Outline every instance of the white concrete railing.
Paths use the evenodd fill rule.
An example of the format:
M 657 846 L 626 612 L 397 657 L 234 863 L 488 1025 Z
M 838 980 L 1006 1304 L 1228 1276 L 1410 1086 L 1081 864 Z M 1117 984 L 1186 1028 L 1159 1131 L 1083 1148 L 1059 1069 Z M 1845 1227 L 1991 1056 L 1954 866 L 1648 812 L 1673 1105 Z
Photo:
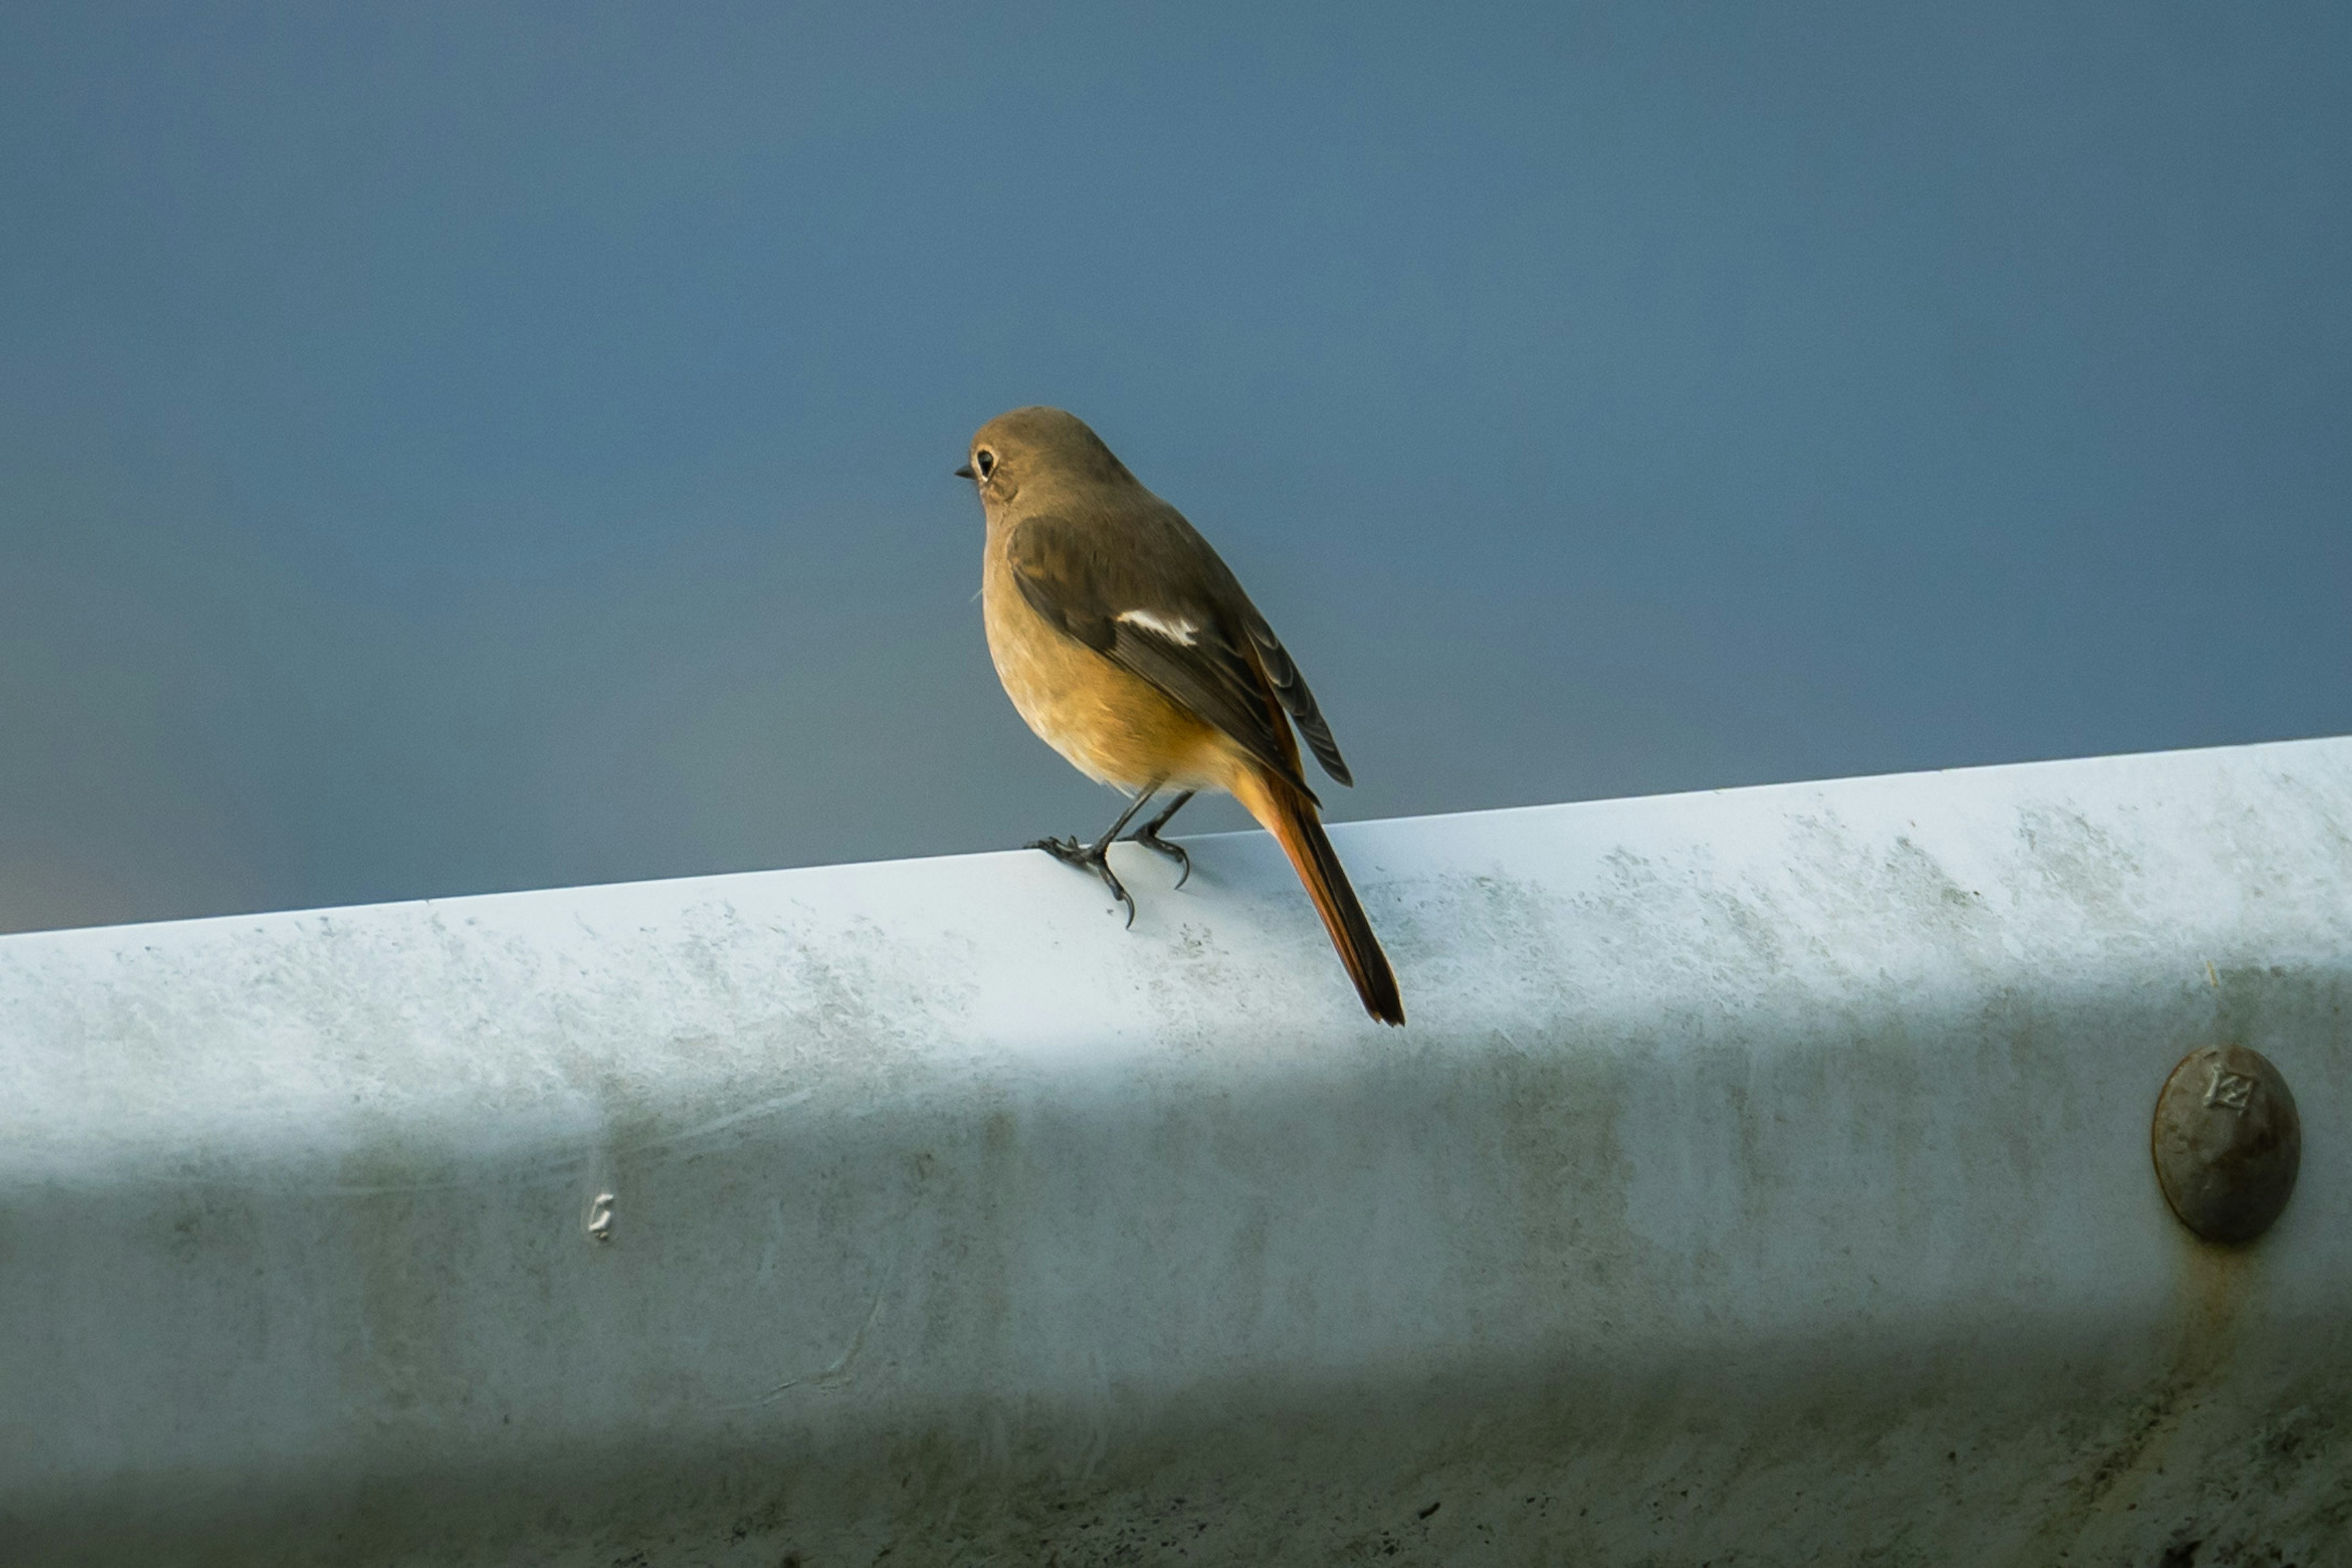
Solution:
M 2352 741 L 2325 741 L 1354 825 L 1334 833 L 1399 969 L 1413 1022 L 1401 1033 L 1365 1021 L 1303 897 L 1263 836 L 1199 838 L 1189 888 L 1139 854 L 1132 934 L 1089 879 L 1021 852 L 0 940 L 0 1561 L 737 1563 L 1185 1561 L 2058 1563 L 2352 1558 Z M 2226 1038 L 2267 1053 L 2302 1103 L 2303 1179 L 2276 1229 L 2236 1252 L 2197 1242 L 2166 1209 L 2147 1154 L 2156 1091 L 2184 1051 Z

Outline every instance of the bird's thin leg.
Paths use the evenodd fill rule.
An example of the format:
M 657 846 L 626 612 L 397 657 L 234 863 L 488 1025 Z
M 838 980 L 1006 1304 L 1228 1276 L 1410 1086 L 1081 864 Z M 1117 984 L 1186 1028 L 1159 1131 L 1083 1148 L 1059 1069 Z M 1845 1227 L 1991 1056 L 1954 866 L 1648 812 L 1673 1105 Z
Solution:
M 1172 802 L 1144 826 L 1129 836 L 1129 840 L 1175 860 L 1182 869 L 1176 886 L 1180 889 L 1188 879 L 1192 868 L 1188 852 L 1181 847 L 1166 841 L 1160 837 L 1160 831 L 1197 792 L 1187 790 L 1176 795 Z
M 1131 800 L 1102 837 L 1089 847 L 1074 838 L 1051 837 L 1032 842 L 1027 847 L 1041 849 L 1071 867 L 1093 871 L 1099 876 L 1118 901 L 1127 906 L 1127 926 L 1131 929 L 1136 911 L 1135 902 L 1108 865 L 1107 851 L 1134 815 L 1158 792 L 1157 783 L 1143 789 Z

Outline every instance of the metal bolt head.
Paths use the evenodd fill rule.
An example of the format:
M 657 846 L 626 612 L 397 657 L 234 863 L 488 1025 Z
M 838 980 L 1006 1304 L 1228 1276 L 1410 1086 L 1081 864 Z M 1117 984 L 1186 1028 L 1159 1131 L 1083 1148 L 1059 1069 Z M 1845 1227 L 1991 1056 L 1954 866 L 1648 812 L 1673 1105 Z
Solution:
M 2202 1047 L 2185 1057 L 2168 1079 L 2158 1097 L 2151 1133 L 2153 1159 L 2163 1193 L 2177 1216 L 2201 1238 L 2223 1245 L 2252 1241 L 2269 1228 L 2289 1201 L 2300 1164 L 2300 1122 L 2293 1097 L 2277 1068 L 2259 1053 L 2240 1045 Z

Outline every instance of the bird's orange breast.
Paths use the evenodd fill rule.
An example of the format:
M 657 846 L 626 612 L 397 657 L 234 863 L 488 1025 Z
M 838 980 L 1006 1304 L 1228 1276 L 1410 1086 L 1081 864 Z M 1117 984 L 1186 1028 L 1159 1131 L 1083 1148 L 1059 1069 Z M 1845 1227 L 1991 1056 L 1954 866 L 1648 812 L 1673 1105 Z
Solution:
M 1222 733 L 1150 683 L 1064 633 L 1038 615 L 1022 593 L 992 529 L 983 577 L 983 618 L 992 658 L 1007 695 L 1030 729 L 1076 767 L 1099 782 L 1130 792 L 1152 784 L 1176 788 L 1226 787 L 1234 749 Z

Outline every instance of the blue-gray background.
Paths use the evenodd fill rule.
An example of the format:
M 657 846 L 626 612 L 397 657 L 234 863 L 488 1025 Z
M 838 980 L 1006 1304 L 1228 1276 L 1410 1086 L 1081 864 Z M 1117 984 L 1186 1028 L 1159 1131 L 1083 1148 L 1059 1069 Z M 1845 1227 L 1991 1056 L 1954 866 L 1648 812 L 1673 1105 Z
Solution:
M 1218 542 L 1303 659 L 1362 782 L 1333 811 L 1359 816 L 2347 731 L 2352 707 L 2352 12 L 2339 6 L 1556 7 L 131 7 L 14 0 L 0 35 L 0 928 L 136 919 L 987 847 L 1101 824 L 1112 804 L 1025 733 L 994 687 L 977 622 L 978 509 L 950 472 L 981 419 L 1032 400 L 1073 407 Z

